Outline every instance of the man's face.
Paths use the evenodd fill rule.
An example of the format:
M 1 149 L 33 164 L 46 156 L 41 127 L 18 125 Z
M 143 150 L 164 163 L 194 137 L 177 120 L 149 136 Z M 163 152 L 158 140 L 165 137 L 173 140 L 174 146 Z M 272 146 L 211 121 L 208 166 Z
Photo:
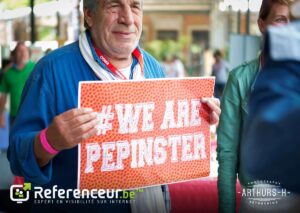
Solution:
M 112 59 L 122 59 L 129 58 L 132 52 L 136 47 L 140 38 L 142 30 L 142 0 L 101 0 L 96 9 L 94 13 L 90 11 L 85 11 L 86 20 L 90 28 L 94 42 L 95 42 L 97 47 L 107 56 Z
M 21 44 L 17 47 L 15 55 L 15 62 L 18 64 L 26 64 L 28 62 L 29 58 L 29 51 L 27 47 L 23 44 Z
M 285 5 L 280 5 L 282 4 L 275 3 L 272 7 L 270 12 L 268 16 L 265 20 L 259 20 L 260 23 L 259 24 L 260 31 L 263 33 L 265 33 L 267 26 L 271 25 L 276 26 L 284 25 L 285 24 L 289 23 L 290 19 L 289 7 Z

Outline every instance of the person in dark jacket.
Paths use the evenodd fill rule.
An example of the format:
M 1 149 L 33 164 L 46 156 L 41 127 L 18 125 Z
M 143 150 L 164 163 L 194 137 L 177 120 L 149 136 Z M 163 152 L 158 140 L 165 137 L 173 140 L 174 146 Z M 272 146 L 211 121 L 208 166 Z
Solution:
M 300 147 L 299 139 L 300 127 L 299 123 L 300 119 L 300 24 L 300 20 L 297 20 L 289 25 L 276 28 L 272 27 L 269 28 L 265 44 L 266 48 L 266 64 L 259 75 L 255 84 L 253 92 L 250 99 L 249 110 L 249 115 L 246 122 L 246 127 L 243 136 L 241 151 L 242 160 L 244 171 L 253 181 L 258 180 L 267 180 L 275 182 L 282 188 L 291 192 L 289 196 L 285 197 L 283 203 L 285 207 L 281 212 L 298 212 L 300 208 L 300 157 L 299 153 Z M 291 12 L 294 17 L 300 18 L 300 1 L 298 0 L 292 7 Z

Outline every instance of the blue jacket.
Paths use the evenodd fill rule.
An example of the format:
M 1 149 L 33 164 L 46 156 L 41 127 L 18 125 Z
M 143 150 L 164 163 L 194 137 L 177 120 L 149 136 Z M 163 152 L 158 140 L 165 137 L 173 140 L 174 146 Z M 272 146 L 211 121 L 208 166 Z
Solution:
M 8 151 L 8 157 L 12 171 L 16 175 L 23 176 L 26 182 L 30 182 L 36 185 L 41 185 L 46 188 L 56 185 L 60 188 L 76 188 L 77 184 L 77 167 L 78 148 L 74 147 L 73 149 L 61 151 L 49 164 L 42 168 L 39 167 L 36 161 L 33 148 L 34 140 L 35 135 L 50 124 L 54 117 L 72 108 L 77 108 L 78 98 L 78 89 L 79 81 L 88 81 L 99 80 L 82 56 L 79 47 L 79 43 L 76 42 L 54 51 L 39 61 L 28 80 L 24 88 L 20 108 L 15 123 L 10 135 L 10 143 Z M 145 78 L 160 78 L 165 76 L 159 64 L 154 58 L 144 51 L 142 51 L 144 62 L 144 72 Z
M 299 156 L 300 145 L 299 141 L 300 137 L 300 59 L 300 40 L 299 36 L 300 30 L 300 22 L 279 28 L 271 28 L 266 41 L 266 64 L 257 79 L 254 90 L 251 96 L 249 113 L 243 138 L 243 145 L 241 149 L 243 159 L 241 161 L 244 172 L 254 180 L 266 180 L 279 182 L 281 186 L 295 192 L 300 193 L 300 154 Z

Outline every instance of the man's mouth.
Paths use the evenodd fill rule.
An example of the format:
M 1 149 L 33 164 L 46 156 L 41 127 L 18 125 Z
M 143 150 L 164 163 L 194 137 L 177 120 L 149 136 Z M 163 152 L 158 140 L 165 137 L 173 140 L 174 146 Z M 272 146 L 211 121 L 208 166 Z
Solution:
M 115 31 L 112 33 L 123 35 L 129 35 L 133 33 L 133 32 L 117 31 Z

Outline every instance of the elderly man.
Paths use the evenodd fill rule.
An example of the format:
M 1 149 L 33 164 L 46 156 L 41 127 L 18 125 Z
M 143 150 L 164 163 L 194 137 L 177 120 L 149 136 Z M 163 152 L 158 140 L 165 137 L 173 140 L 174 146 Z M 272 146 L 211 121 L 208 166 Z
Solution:
M 25 88 L 19 115 L 16 120 L 16 125 L 12 131 L 8 157 L 10 161 L 12 170 L 16 174 L 24 176 L 26 181 L 49 188 L 57 184 L 59 188 L 76 188 L 77 176 L 77 145 L 82 141 L 96 134 L 95 124 L 97 123 L 96 113 L 86 108 L 77 109 L 78 98 L 77 94 L 79 81 L 96 81 L 123 80 L 153 78 L 163 78 L 164 74 L 158 62 L 138 46 L 142 28 L 142 0 L 136 0 L 84 0 L 84 19 L 87 30 L 81 36 L 79 41 L 54 51 L 39 61 Z M 98 205 L 102 212 L 131 212 L 129 204 L 109 204 Z M 220 113 L 219 103 L 216 99 L 212 98 L 205 101 L 212 110 L 212 119 L 214 123 L 218 122 L 218 117 Z M 160 191 L 154 190 L 153 201 L 149 208 L 155 208 L 157 212 L 162 212 L 166 209 L 157 209 L 156 204 L 161 203 L 156 198 L 161 197 L 161 187 Z M 89 210 L 96 206 L 90 205 L 74 205 L 67 208 L 71 211 L 80 211 L 84 208 Z M 55 212 L 63 209 L 57 205 Z M 139 207 L 134 206 L 132 210 L 139 211 Z M 35 205 L 37 210 L 40 206 Z

